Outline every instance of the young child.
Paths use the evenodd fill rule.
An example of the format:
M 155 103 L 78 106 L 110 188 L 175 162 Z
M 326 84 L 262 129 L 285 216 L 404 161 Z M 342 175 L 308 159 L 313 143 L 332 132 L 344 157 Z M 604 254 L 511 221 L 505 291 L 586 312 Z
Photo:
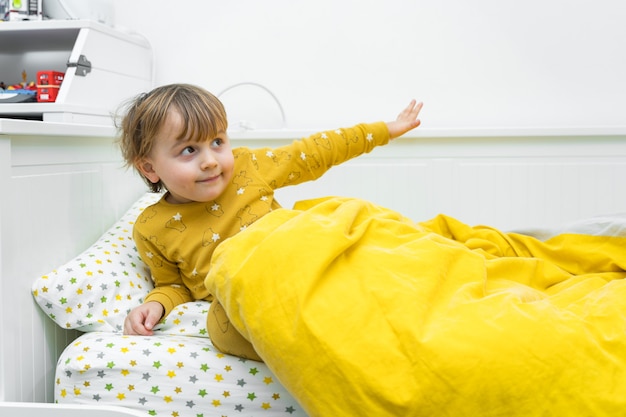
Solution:
M 220 242 L 244 229 L 258 219 L 280 205 L 274 198 L 274 189 L 317 179 L 333 166 L 367 152 L 419 126 L 418 116 L 423 104 L 413 101 L 399 114 L 395 122 L 366 124 L 320 133 L 275 149 L 231 148 L 227 132 L 228 123 L 225 110 L 218 98 L 202 88 L 185 84 L 173 84 L 159 87 L 136 98 L 129 106 L 121 122 L 121 149 L 126 163 L 137 170 L 153 192 L 166 191 L 161 200 L 146 209 L 137 219 L 133 234 L 140 256 L 150 268 L 155 287 L 145 299 L 144 303 L 131 311 L 125 320 L 124 333 L 131 335 L 152 335 L 154 326 L 178 304 L 196 300 L 213 300 L 204 284 L 213 251 Z M 207 326 L 213 345 L 224 352 L 261 361 L 250 344 L 232 327 L 218 302 L 213 301 L 208 315 Z

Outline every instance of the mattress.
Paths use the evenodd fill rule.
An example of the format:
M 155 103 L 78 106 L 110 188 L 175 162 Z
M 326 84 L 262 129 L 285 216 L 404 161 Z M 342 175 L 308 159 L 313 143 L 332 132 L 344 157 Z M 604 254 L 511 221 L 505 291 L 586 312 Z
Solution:
M 118 333 L 99 331 L 85 333 L 66 348 L 59 359 L 55 379 L 55 398 L 57 403 L 120 406 L 145 412 L 147 416 L 207 417 L 212 416 L 305 416 L 304 412 L 264 363 L 239 358 L 221 353 L 213 347 L 206 333 L 206 315 L 209 306 L 209 302 L 193 302 L 179 306 L 157 330 L 155 336 L 129 336 Z

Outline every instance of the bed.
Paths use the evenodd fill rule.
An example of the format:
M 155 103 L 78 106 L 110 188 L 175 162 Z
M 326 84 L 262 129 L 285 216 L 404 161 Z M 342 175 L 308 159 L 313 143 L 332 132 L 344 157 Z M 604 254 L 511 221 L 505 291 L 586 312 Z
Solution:
M 306 397 L 271 359 L 265 364 L 240 361 L 213 350 L 200 322 L 208 306 L 198 302 L 183 306 L 160 326 L 159 335 L 164 341 L 129 339 L 119 334 L 121 317 L 149 291 L 150 280 L 131 244 L 129 232 L 134 215 L 156 196 L 143 195 L 126 214 L 111 219 L 111 210 L 99 225 L 84 219 L 66 238 L 73 253 L 44 257 L 46 264 L 30 265 L 23 256 L 13 276 L 20 276 L 33 289 L 39 314 L 26 315 L 24 320 L 46 323 L 42 331 L 34 324 L 31 338 L 21 334 L 21 350 L 4 350 L 0 367 L 5 381 L 11 380 L 10 370 L 24 367 L 14 386 L 4 385 L 0 409 L 13 411 L 11 401 L 19 401 L 18 408 L 32 407 L 31 415 L 62 410 L 89 413 L 105 412 L 106 416 L 139 415 L 328 415 L 306 402 Z M 407 138 L 334 170 L 319 181 L 289 190 L 278 197 L 285 207 L 316 196 L 343 195 L 374 203 L 424 222 L 442 212 L 469 224 L 489 224 L 504 230 L 516 230 L 545 240 L 561 231 L 581 231 L 585 233 L 620 234 L 620 215 L 595 216 L 599 214 L 617 212 L 626 208 L 626 195 L 620 191 L 626 171 L 626 143 L 622 132 L 565 132 L 561 135 L 532 132 L 509 135 L 455 132 L 441 133 L 424 131 L 425 137 Z M 111 286 L 97 288 L 99 303 L 104 295 L 113 308 L 90 312 L 89 302 L 70 303 L 77 298 L 71 291 L 76 284 L 67 270 L 79 271 L 86 281 L 114 268 L 118 277 Z M 235 143 L 247 146 L 278 145 L 302 135 L 290 131 L 233 135 Z M 103 183 L 108 200 L 100 199 L 87 206 L 95 207 L 103 201 L 120 201 L 117 188 L 107 174 L 102 179 L 84 181 L 84 193 L 72 193 L 71 198 L 76 207 L 85 206 L 93 185 Z M 53 163 L 48 177 L 23 175 L 10 189 L 28 190 L 25 181 L 51 190 L 59 176 Z M 45 231 L 67 223 L 58 212 L 54 218 L 39 212 L 38 228 Z M 68 296 L 45 299 L 44 287 L 51 291 L 58 287 L 41 283 L 63 280 Z M 30 357 L 36 365 L 42 356 L 51 358 L 51 371 L 27 364 Z M 17 207 L 8 210 L 17 221 L 28 212 Z M 331 384 L 335 395 L 342 398 L 346 384 Z M 74 141 L 68 149 L 93 146 L 87 141 Z M 162 358 L 157 361 L 138 353 L 145 351 Z M 18 302 L 26 312 L 31 296 Z M 432 415 L 451 415 L 445 406 Z M 60 347 L 58 355 L 49 351 L 50 343 Z M 51 387 L 51 394 L 40 395 L 43 385 Z M 94 245 L 82 252 L 101 233 L 103 237 Z M 3 251 L 11 247 L 4 234 Z M 184 355 L 196 357 L 193 361 L 179 360 Z M 162 343 L 159 348 L 143 344 Z M 40 191 L 30 193 L 35 201 Z M 35 382 L 25 380 L 31 373 Z M 36 275 L 25 270 L 39 269 Z M 104 222 L 107 226 L 94 235 Z M 4 306 L 9 301 L 4 291 Z M 233 316 L 241 313 L 230 308 Z M 47 323 L 58 329 L 52 332 Z
M 158 325 L 155 337 L 121 335 L 124 317 L 152 288 L 149 272 L 137 254 L 130 232 L 138 213 L 161 195 L 149 193 L 141 198 L 102 237 L 83 253 L 35 281 L 32 292 L 39 306 L 58 326 L 85 332 L 65 349 L 58 361 L 55 378 L 55 399 L 58 404 L 119 406 L 149 415 L 201 416 L 257 416 L 352 415 L 357 408 L 366 415 L 442 415 L 532 415 L 550 410 L 564 416 L 580 410 L 586 415 L 614 415 L 625 406 L 622 393 L 626 386 L 626 312 L 622 301 L 626 295 L 626 254 L 626 214 L 615 214 L 572 223 L 555 230 L 544 229 L 504 233 L 489 227 L 472 227 L 444 215 L 417 224 L 398 213 L 361 199 L 333 197 L 298 202 L 294 208 L 274 211 L 222 245 L 216 252 L 207 282 L 241 333 L 251 340 L 267 364 L 225 355 L 212 346 L 205 326 L 209 302 L 197 301 L 180 305 Z

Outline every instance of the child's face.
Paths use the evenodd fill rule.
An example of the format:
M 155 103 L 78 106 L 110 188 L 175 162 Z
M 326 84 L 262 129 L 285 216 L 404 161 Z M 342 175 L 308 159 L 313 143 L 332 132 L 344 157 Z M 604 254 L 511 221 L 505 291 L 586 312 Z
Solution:
M 169 192 L 168 202 L 178 204 L 195 201 L 206 202 L 214 200 L 220 196 L 226 188 L 232 177 L 234 166 L 234 158 L 226 132 L 220 132 L 216 137 L 200 142 L 177 140 L 183 128 L 183 120 L 177 111 L 169 111 L 166 119 L 156 137 L 154 145 L 148 157 L 138 163 L 138 169 L 151 181 L 155 183 L 161 180 Z

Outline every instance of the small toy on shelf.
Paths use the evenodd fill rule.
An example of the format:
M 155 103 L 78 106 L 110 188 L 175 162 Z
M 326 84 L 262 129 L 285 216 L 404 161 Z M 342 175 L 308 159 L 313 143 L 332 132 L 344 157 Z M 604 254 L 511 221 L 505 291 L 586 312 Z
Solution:
M 37 86 L 35 82 L 27 82 L 27 74 L 24 69 L 22 72 L 22 82 L 17 84 L 6 86 L 2 83 L 3 87 L 0 91 L 0 103 L 14 103 L 31 102 L 36 100 Z
M 64 78 L 64 73 L 56 71 L 39 71 L 37 74 L 37 102 L 55 102 L 61 85 Z

